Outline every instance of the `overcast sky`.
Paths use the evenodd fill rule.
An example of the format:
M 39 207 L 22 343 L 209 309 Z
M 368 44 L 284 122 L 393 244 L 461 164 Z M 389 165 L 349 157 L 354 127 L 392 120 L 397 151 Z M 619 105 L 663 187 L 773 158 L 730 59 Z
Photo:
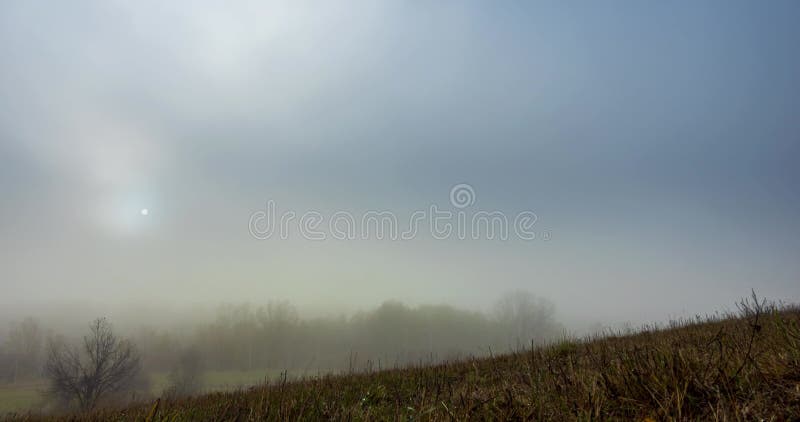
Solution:
M 523 288 L 552 299 L 565 318 L 648 320 L 721 309 L 753 290 L 775 299 L 800 300 L 800 165 L 800 53 L 800 3 L 795 1 L 551 2 L 390 2 L 34 1 L 0 2 L 0 306 L 42 305 L 63 302 L 174 304 L 288 300 L 307 307 L 365 307 L 390 299 L 485 308 L 505 290 Z M 280 211 L 317 211 L 326 216 L 338 211 L 390 210 L 403 219 L 434 204 L 451 211 L 450 188 L 462 182 L 472 186 L 476 200 L 467 211 L 535 212 L 540 237 L 534 240 L 436 240 L 425 234 L 409 241 L 354 240 L 254 239 L 248 231 L 249 217 L 272 199 Z

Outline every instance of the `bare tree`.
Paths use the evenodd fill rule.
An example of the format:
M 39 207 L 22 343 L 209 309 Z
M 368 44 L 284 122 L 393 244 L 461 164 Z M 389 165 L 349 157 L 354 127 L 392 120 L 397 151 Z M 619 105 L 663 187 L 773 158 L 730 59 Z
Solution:
M 101 399 L 110 393 L 121 391 L 130 385 L 140 369 L 140 358 L 132 343 L 126 340 L 120 340 L 113 333 L 110 324 L 102 317 L 90 323 L 90 334 L 83 338 L 82 348 L 69 346 L 62 342 L 54 341 L 49 342 L 45 373 L 50 380 L 52 393 L 66 401 L 76 400 L 81 409 L 88 410 L 94 408 Z

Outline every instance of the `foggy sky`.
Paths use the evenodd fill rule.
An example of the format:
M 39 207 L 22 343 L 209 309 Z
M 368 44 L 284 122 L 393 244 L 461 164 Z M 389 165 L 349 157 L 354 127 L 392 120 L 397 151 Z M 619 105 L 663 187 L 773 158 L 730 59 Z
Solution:
M 0 306 L 19 308 L 68 303 L 120 304 L 153 303 L 169 308 L 193 303 L 291 301 L 307 308 L 358 308 L 389 299 L 485 308 L 504 291 L 522 287 L 554 301 L 562 318 L 641 321 L 722 309 L 751 290 L 775 299 L 800 300 L 800 190 L 800 117 L 799 3 L 791 1 L 569 2 L 215 2 L 99 1 L 5 1 L 0 11 Z M 410 241 L 272 239 L 260 241 L 249 236 L 248 219 L 272 198 L 280 209 L 334 211 L 390 210 L 402 216 L 434 204 L 447 208 L 451 186 L 466 182 L 476 190 L 475 210 L 537 213 L 536 227 L 553 235 L 549 241 L 435 240 L 423 235 Z

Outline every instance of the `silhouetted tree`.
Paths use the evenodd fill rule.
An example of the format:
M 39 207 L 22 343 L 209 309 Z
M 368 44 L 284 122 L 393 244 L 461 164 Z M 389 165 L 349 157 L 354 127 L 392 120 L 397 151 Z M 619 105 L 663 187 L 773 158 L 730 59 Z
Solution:
M 51 341 L 48 346 L 48 352 L 45 373 L 50 381 L 51 393 L 67 401 L 76 400 L 81 409 L 86 410 L 94 408 L 101 399 L 111 393 L 123 390 L 132 383 L 140 369 L 140 358 L 132 343 L 117 338 L 113 333 L 110 324 L 103 317 L 90 323 L 90 334 L 84 337 L 81 347 L 72 347 L 60 341 Z

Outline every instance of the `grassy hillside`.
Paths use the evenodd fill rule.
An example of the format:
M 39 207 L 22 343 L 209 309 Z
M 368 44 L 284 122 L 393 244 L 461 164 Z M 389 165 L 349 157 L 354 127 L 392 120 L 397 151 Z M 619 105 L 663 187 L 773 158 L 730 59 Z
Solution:
M 439 419 L 535 419 L 539 420 L 590 419 L 658 420 L 669 419 L 736 420 L 797 420 L 800 416 L 800 308 L 780 307 L 749 301 L 741 304 L 739 314 L 670 323 L 665 327 L 644 327 L 639 333 L 610 335 L 600 339 L 562 342 L 549 346 L 502 356 L 429 366 L 360 374 L 325 376 L 292 382 L 279 381 L 244 391 L 217 393 L 181 400 L 161 400 L 120 409 L 101 409 L 89 414 L 62 416 L 90 419 L 189 420 L 382 419 L 424 420 Z

